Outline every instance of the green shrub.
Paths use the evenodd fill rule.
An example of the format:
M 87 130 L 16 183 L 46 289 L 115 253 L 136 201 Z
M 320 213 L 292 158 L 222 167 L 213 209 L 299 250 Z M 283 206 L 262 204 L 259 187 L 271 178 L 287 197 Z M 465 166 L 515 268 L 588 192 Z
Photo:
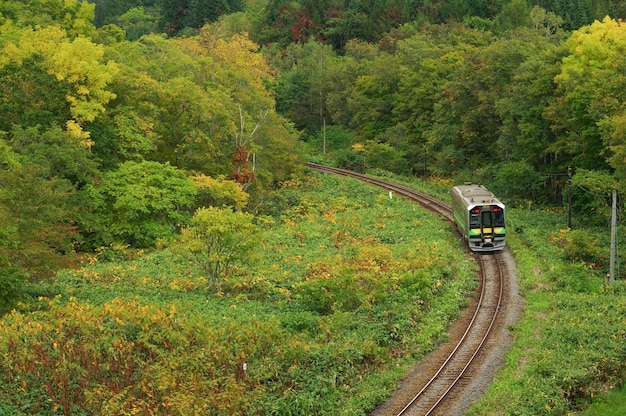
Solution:
M 14 266 L 7 266 L 3 267 L 0 267 L 0 315 L 12 307 L 23 297 L 26 283 L 26 275 L 24 271 L 18 267 Z
M 552 267 L 546 274 L 545 277 L 554 283 L 556 289 L 574 293 L 598 293 L 602 288 L 604 280 L 596 276 L 590 268 L 580 263 L 569 263 Z
M 609 262 L 605 254 L 609 252 L 606 248 L 602 249 L 599 244 L 604 240 L 609 241 L 605 238 L 601 238 L 601 235 L 589 229 L 563 229 L 556 233 L 552 233 L 552 239 L 556 245 L 562 249 L 562 255 L 566 260 L 574 262 L 583 262 L 588 264 L 598 266 Z

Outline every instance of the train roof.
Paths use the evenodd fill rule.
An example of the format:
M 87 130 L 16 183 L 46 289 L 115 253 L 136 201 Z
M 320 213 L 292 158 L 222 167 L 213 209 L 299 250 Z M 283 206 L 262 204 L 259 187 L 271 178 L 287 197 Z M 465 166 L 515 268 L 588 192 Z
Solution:
M 494 203 L 502 204 L 495 195 L 481 184 L 474 184 L 466 183 L 462 185 L 458 185 L 453 188 L 461 198 L 465 200 L 467 204 Z

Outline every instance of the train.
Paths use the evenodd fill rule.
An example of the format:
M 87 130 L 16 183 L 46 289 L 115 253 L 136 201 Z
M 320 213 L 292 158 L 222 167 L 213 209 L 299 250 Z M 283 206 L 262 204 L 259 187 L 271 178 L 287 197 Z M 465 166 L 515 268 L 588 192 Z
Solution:
M 505 213 L 505 206 L 495 195 L 482 185 L 467 182 L 462 185 L 454 186 L 451 190 L 453 217 L 458 229 L 471 250 L 477 252 L 492 252 L 504 249 L 506 236 Z

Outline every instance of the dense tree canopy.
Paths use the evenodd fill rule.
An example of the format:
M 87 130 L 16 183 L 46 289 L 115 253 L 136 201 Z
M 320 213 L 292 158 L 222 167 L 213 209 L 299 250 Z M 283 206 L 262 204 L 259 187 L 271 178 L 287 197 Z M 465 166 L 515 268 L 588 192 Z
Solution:
M 300 170 L 298 136 L 309 142 L 310 151 L 357 170 L 375 167 L 408 174 L 445 176 L 458 180 L 475 180 L 490 183 L 507 197 L 557 203 L 568 167 L 611 176 L 621 190 L 624 186 L 624 28 L 619 18 L 625 11 L 620 2 L 480 1 L 334 1 L 203 0 L 65 1 L 40 0 L 28 3 L 9 1 L 0 3 L 0 88 L 1 222 L 7 225 L 0 244 L 4 261 L 35 270 L 37 265 L 26 265 L 17 253 L 32 240 L 46 243 L 28 246 L 53 256 L 115 242 L 149 246 L 161 235 L 177 231 L 191 219 L 192 212 L 208 203 L 245 210 L 245 200 L 262 210 L 267 191 Z M 137 184 L 149 176 L 166 188 L 169 176 L 186 184 L 170 191 L 181 198 L 180 204 L 147 205 L 143 228 L 133 223 L 143 209 L 131 201 L 112 218 L 112 207 L 120 205 L 115 196 L 136 184 L 120 180 L 135 175 Z M 51 192 L 40 211 L 11 206 L 29 195 L 14 196 L 6 184 Z M 23 222 L 13 220 L 12 215 L 23 215 Z M 230 179 L 234 188 L 222 185 Z
M 330 50 L 324 52 L 317 42 L 293 43 L 276 59 L 281 70 L 277 92 L 277 107 L 314 138 L 325 125 L 337 125 L 354 137 L 342 151 L 333 151 L 338 161 L 349 168 L 380 144 L 388 145 L 397 152 L 393 157 L 375 158 L 374 166 L 404 173 L 407 163 L 414 174 L 451 176 L 456 180 L 471 180 L 493 183 L 495 190 L 510 197 L 531 198 L 558 204 L 568 168 L 592 169 L 613 174 L 618 183 L 623 182 L 624 145 L 621 141 L 623 122 L 623 71 L 622 22 L 608 17 L 570 33 L 562 31 L 563 19 L 554 13 L 522 1 L 510 2 L 493 20 L 489 31 L 472 23 L 438 25 L 415 23 L 402 25 L 376 45 L 354 40 L 347 42 L 342 55 Z M 331 132 L 328 142 L 336 141 Z
M 269 87 L 275 83 L 274 73 L 254 42 L 244 34 L 230 33 L 220 25 L 206 26 L 191 37 L 171 39 L 164 35 L 148 34 L 134 40 L 125 40 L 124 31 L 110 24 L 95 30 L 93 4 L 79 1 L 52 2 L 43 0 L 30 3 L 4 1 L 0 6 L 0 74 L 2 94 L 0 100 L 0 267 L 24 269 L 33 277 L 42 276 L 71 260 L 71 253 L 113 243 L 145 247 L 180 230 L 191 218 L 194 210 L 212 202 L 229 209 L 244 209 L 250 195 L 259 203 L 269 189 L 301 169 L 296 142 L 298 135 L 288 121 L 274 111 L 274 97 Z M 243 150 L 249 178 L 245 195 L 234 180 L 242 166 L 232 159 Z M 109 2 L 100 5 L 121 8 L 121 3 Z M 230 179 L 232 186 L 223 185 Z

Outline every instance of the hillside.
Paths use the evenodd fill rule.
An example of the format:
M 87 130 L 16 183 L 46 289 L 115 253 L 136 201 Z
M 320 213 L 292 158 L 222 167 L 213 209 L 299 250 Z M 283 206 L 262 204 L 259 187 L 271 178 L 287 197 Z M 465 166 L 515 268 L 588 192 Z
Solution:
M 472 414 L 566 414 L 580 411 L 625 380 L 623 256 L 617 256 L 616 285 L 608 286 L 610 194 L 618 191 L 617 216 L 624 214 L 626 142 L 625 4 L 614 1 L 358 1 L 68 0 L 0 1 L 0 353 L 2 357 L 0 414 L 82 414 L 205 409 L 218 413 L 363 414 L 385 398 L 405 369 L 437 344 L 472 288 L 472 266 L 441 222 L 411 205 L 353 182 L 314 176 L 303 167 L 305 159 L 394 178 L 446 198 L 452 184 L 471 181 L 485 184 L 507 204 L 507 238 L 517 260 L 528 311 L 515 329 L 516 341 L 501 376 Z M 623 240 L 623 225 L 614 234 Z

